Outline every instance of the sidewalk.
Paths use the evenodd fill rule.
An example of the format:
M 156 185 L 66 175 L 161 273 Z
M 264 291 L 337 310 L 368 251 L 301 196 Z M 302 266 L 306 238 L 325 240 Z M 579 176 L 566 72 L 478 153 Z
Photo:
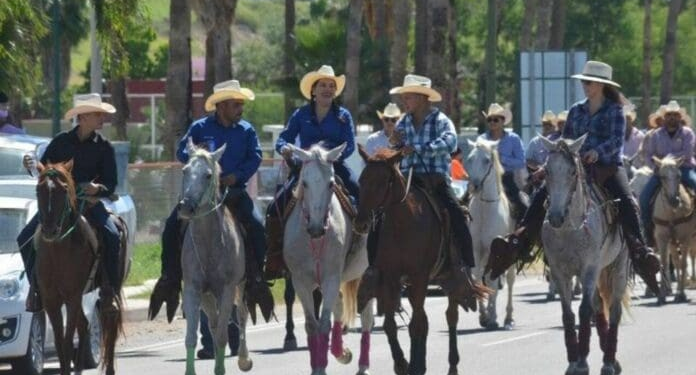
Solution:
M 157 279 L 146 280 L 143 285 L 126 287 L 123 288 L 123 293 L 125 297 L 125 302 L 124 304 L 125 308 L 124 321 L 128 322 L 139 321 L 143 321 L 147 319 L 147 315 L 149 304 L 149 298 L 143 296 L 144 293 L 150 293 L 153 289 Z

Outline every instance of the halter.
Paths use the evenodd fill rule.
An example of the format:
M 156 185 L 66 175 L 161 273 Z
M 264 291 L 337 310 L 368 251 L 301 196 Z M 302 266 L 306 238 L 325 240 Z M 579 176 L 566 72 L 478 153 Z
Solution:
M 499 185 L 498 181 L 496 179 L 496 186 L 498 190 L 498 195 L 496 199 L 484 199 L 482 196 L 477 198 L 481 201 L 488 203 L 494 203 L 500 201 L 500 196 L 501 188 Z M 491 159 L 491 163 L 490 163 L 488 168 L 482 179 L 482 183 L 487 179 L 493 169 L 494 165 L 494 160 L 492 156 Z
M 77 211 L 75 212 L 77 217 L 71 226 L 67 229 L 58 237 L 58 241 L 61 241 L 68 237 L 74 230 L 77 224 L 78 223 L 86 201 L 84 194 L 78 193 L 76 198 L 80 200 L 80 205 Z M 66 219 L 68 219 L 73 212 L 71 208 L 69 193 L 66 191 L 62 213 L 59 222 L 59 227 L 62 231 Z M 60 172 L 53 168 L 49 168 L 43 175 L 51 179 L 56 178 L 62 175 Z M 48 212 L 51 212 L 52 206 L 49 198 L 48 207 Z M 39 219 L 40 217 L 40 211 L 39 213 Z
M 572 224 L 570 219 L 567 221 L 575 230 L 584 229 L 587 234 L 589 234 L 589 229 L 587 219 L 592 210 L 590 206 L 592 198 L 587 196 L 584 187 L 584 170 L 577 157 L 570 151 L 565 143 L 561 142 L 559 145 L 560 149 L 552 151 L 550 151 L 550 154 L 557 153 L 561 155 L 573 165 L 577 173 L 576 174 L 575 182 L 571 188 L 564 203 L 563 207 L 569 207 L 576 192 L 580 189 L 579 194 L 585 201 L 585 210 L 583 211 L 581 224 L 577 226 Z
M 208 215 L 213 212 L 218 210 L 218 209 L 224 202 L 230 189 L 226 188 L 224 194 L 221 196 L 219 201 L 216 201 L 216 189 L 218 185 L 216 182 L 218 180 L 211 178 L 209 183 L 204 193 L 198 203 L 199 203 L 196 207 L 197 209 L 200 205 L 200 201 L 211 204 L 212 208 L 202 213 L 198 213 L 192 216 L 191 215 L 191 219 L 199 218 Z M 207 159 L 201 155 L 197 155 L 192 158 L 202 158 Z M 214 170 L 217 168 L 213 168 Z

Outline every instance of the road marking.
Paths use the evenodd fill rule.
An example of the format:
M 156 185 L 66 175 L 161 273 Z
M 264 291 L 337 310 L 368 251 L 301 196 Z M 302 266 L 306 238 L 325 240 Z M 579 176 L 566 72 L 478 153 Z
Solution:
M 488 347 L 507 343 L 525 339 L 545 334 L 548 332 L 535 332 L 529 334 L 516 337 L 502 340 L 484 344 L 481 346 L 485 347 Z

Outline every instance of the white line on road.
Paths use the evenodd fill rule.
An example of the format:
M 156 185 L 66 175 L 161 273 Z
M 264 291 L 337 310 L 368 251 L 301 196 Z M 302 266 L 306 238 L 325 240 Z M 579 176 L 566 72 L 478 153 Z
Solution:
M 529 334 L 512 338 L 502 340 L 484 344 L 481 346 L 485 347 L 488 347 L 507 343 L 525 339 L 545 334 L 548 332 L 535 332 Z

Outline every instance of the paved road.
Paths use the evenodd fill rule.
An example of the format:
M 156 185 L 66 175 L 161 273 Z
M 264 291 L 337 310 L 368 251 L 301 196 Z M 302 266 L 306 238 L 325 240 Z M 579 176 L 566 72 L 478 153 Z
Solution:
M 559 302 L 546 302 L 545 287 L 540 277 L 535 276 L 521 280 L 515 291 L 514 307 L 517 326 L 513 331 L 485 331 L 479 328 L 477 314 L 460 314 L 459 333 L 459 346 L 461 358 L 459 369 L 461 374 L 563 374 L 566 366 Z M 634 298 L 630 315 L 624 321 L 619 330 L 618 357 L 624 367 L 624 374 L 677 374 L 696 375 L 696 303 L 671 304 L 657 308 L 653 299 L 645 300 Z M 131 325 L 129 337 L 118 358 L 118 374 L 179 374 L 184 372 L 185 351 L 182 339 L 183 321 L 178 321 L 166 328 L 161 322 L 144 322 Z M 301 319 L 296 319 L 301 350 L 287 353 L 282 352 L 283 325 L 279 323 L 256 326 L 249 329 L 249 341 L 254 365 L 251 374 L 309 374 L 309 357 Z M 446 300 L 441 297 L 431 297 L 427 304 L 430 326 L 428 346 L 428 374 L 443 374 L 447 373 L 447 338 L 444 314 Z M 382 320 L 377 319 L 378 327 L 372 337 L 371 374 L 392 374 L 392 362 L 385 336 L 380 328 Z M 332 374 L 356 374 L 360 334 L 350 333 L 343 339 L 354 353 L 354 362 L 348 365 L 340 365 L 330 357 L 327 373 Z M 593 329 L 590 359 L 591 374 L 598 374 L 601 366 L 601 356 L 596 335 Z M 212 374 L 213 361 L 199 361 L 195 363 L 199 374 Z M 405 353 L 408 353 L 407 331 L 402 322 L 399 334 Z M 228 373 L 240 373 L 233 359 L 227 359 Z M 688 290 L 688 296 L 696 301 L 696 290 Z M 504 313 L 504 306 L 498 305 L 498 313 Z M 642 290 L 637 289 L 635 294 L 642 294 Z M 96 370 L 85 372 L 96 375 Z

